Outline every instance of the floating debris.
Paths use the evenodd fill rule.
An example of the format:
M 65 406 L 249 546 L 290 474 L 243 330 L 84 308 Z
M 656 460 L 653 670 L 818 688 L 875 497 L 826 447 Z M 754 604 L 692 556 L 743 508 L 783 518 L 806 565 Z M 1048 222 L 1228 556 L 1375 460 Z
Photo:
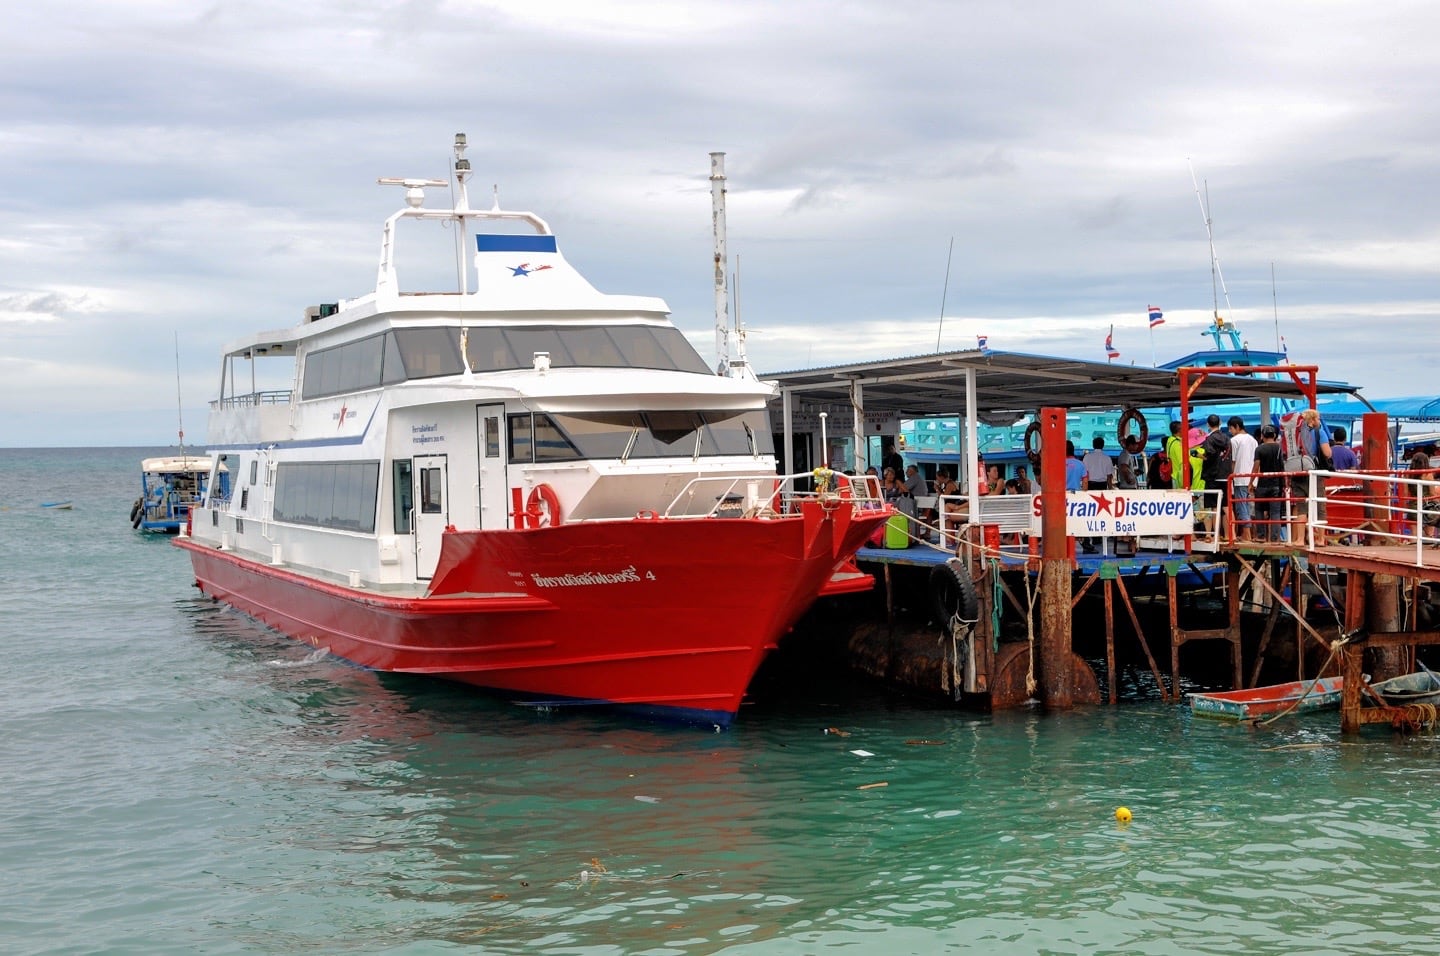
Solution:
M 871 757 L 875 755 L 871 752 L 863 749 L 856 749 L 849 752 L 852 754 L 859 757 Z
M 836 727 L 828 727 L 823 732 L 828 735 L 833 735 L 841 737 L 846 737 L 851 736 L 851 733 Z
M 858 790 L 865 790 L 888 787 L 888 782 L 882 781 L 883 782 L 878 782 L 861 785 L 856 788 Z

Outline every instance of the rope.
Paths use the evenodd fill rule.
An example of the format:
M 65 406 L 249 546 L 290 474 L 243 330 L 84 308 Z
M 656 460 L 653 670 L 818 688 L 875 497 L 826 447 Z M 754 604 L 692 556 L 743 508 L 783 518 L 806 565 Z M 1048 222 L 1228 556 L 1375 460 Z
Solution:
M 1027 696 L 1033 697 L 1038 685 L 1035 679 L 1035 657 L 1034 595 L 1039 592 L 1040 582 L 1045 566 L 1043 562 L 1036 573 L 1033 588 L 1028 573 L 1024 575 L 1026 588 L 1027 617 L 1027 631 L 1029 647 L 1029 658 L 1026 679 L 1026 690 Z
M 1315 690 L 1321 679 L 1318 675 L 1323 673 L 1341 652 L 1349 641 L 1349 636 L 1330 642 L 1330 655 L 1317 673 L 1317 677 L 1311 680 L 1304 693 L 1285 709 L 1264 720 L 1254 719 L 1251 724 L 1256 727 L 1264 727 L 1294 712 L 1297 707 Z
M 1435 704 L 1421 704 L 1406 705 L 1396 708 L 1391 722 L 1394 728 L 1403 732 L 1412 733 L 1434 725 L 1440 717 L 1440 711 Z

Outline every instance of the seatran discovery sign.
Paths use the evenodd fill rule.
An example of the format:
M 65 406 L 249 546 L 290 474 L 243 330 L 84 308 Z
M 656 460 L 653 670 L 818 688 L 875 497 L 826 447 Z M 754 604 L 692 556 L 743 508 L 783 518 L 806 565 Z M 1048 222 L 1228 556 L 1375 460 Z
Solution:
M 1075 537 L 1152 536 L 1181 536 L 1193 533 L 1195 516 L 1192 492 L 1181 490 L 1133 490 L 1111 489 L 1102 491 L 1067 492 L 1065 501 L 1066 535 Z M 1035 495 L 1030 530 L 1037 535 L 1041 533 L 1041 495 Z

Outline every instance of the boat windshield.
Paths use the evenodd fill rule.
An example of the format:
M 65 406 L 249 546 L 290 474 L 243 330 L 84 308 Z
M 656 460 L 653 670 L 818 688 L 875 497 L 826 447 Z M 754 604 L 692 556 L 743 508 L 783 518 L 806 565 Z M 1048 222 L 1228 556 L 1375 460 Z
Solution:
M 550 367 L 639 368 L 713 374 L 708 366 L 680 331 L 672 326 L 530 326 L 522 327 L 471 327 L 464 332 L 470 370 L 476 374 L 533 367 L 536 353 L 549 353 Z M 315 399 L 414 379 L 461 374 L 464 370 L 461 358 L 461 329 L 449 326 L 390 330 L 382 334 L 309 353 L 304 360 L 302 399 Z
M 618 459 L 710 456 L 764 456 L 773 455 L 773 437 L 764 411 L 725 410 L 721 411 L 624 411 L 571 414 L 520 414 L 509 416 L 510 458 L 511 463 L 584 459 Z

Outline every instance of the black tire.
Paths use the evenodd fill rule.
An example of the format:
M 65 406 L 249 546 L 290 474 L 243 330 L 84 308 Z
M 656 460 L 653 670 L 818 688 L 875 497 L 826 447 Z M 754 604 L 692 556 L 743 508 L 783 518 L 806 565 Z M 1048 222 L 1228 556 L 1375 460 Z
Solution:
M 962 563 L 954 560 L 933 568 L 929 581 L 933 612 L 947 634 L 951 634 L 951 623 L 957 619 L 964 624 L 971 624 L 979 619 L 979 597 L 973 581 Z
M 134 525 L 142 509 L 143 499 L 137 498 L 133 505 L 130 514 L 130 519 Z

